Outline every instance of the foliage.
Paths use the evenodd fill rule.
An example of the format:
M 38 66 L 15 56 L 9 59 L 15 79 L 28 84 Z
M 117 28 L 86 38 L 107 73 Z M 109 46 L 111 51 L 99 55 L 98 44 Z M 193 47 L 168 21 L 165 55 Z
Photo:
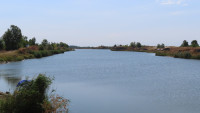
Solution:
M 156 52 L 156 54 L 154 55 L 159 56 L 167 56 L 167 53 L 163 52 Z
M 4 41 L 1 39 L 0 40 L 0 50 L 3 50 L 5 47 Z
M 174 57 L 177 58 L 182 58 L 189 59 L 193 56 L 188 52 L 179 52 L 175 54 Z
M 29 39 L 29 45 L 32 46 L 32 45 L 36 45 L 36 38 L 34 37 L 31 39 Z
M 10 94 L 0 101 L 0 112 L 3 113 L 44 113 L 44 112 L 47 113 L 46 111 L 50 108 L 55 111 L 57 111 L 59 108 L 64 107 L 66 108 L 65 110 L 67 111 L 67 109 L 66 107 L 68 102 L 67 100 L 58 96 L 55 97 L 55 98 L 52 96 L 49 97 L 47 94 L 47 90 L 51 83 L 52 83 L 52 79 L 42 74 L 39 74 L 37 78 L 32 80 L 32 81 L 23 83 L 15 90 L 14 94 Z M 47 102 L 49 107 L 47 107 L 46 108 Z M 59 106 L 54 106 L 54 105 L 58 105 Z M 53 98 L 54 100 L 51 99 Z M 50 113 L 49 111 L 48 113 Z M 58 103 L 55 103 L 56 102 Z
M 189 45 L 187 41 L 185 39 L 181 45 L 181 47 L 188 47 Z
M 140 42 L 137 42 L 136 45 L 136 47 L 141 48 L 142 46 Z
M 5 32 L 3 36 L 2 36 L 6 46 L 6 50 L 14 50 L 20 48 L 20 45 L 22 40 L 22 36 L 21 29 L 18 27 L 14 25 L 11 25 L 10 28 L 11 29 L 9 29 Z
M 58 95 L 52 94 L 49 99 L 50 99 L 50 101 L 48 100 L 44 100 L 43 104 L 42 105 L 42 106 L 44 109 L 45 110 L 44 113 L 54 113 L 58 112 L 63 113 L 63 112 L 68 113 L 68 109 L 67 106 L 69 102 L 70 101 Z
M 27 47 L 27 45 L 29 45 L 28 41 L 28 37 L 26 36 L 22 36 L 21 45 L 20 47 Z
M 157 47 L 158 48 L 165 48 L 165 46 L 162 42 L 162 44 L 158 44 Z
M 194 47 L 199 47 L 199 45 L 197 41 L 198 40 L 194 40 L 191 42 L 191 46 Z
M 130 43 L 130 47 L 131 47 L 135 48 L 136 46 L 136 42 L 132 42 Z
M 49 43 L 47 39 L 44 39 L 41 44 L 42 46 L 46 47 Z

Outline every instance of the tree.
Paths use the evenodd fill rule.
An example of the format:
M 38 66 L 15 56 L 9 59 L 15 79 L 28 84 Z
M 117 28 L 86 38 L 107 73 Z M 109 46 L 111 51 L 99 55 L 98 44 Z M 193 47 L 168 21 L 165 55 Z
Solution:
M 5 46 L 4 43 L 4 42 L 1 38 L 0 41 L 0 50 L 3 50 Z
M 137 42 L 136 46 L 139 48 L 143 47 L 142 46 L 140 42 Z
M 161 45 L 159 44 L 157 44 L 157 48 L 161 48 Z
M 162 42 L 161 47 L 161 48 L 165 48 L 165 46 Z
M 187 41 L 185 39 L 181 45 L 181 47 L 188 47 L 189 45 Z
M 42 42 L 42 46 L 47 46 L 49 43 L 47 39 L 44 39 Z
M 158 44 L 157 47 L 158 48 L 165 48 L 165 46 L 162 42 L 162 44 Z
M 67 48 L 69 47 L 66 43 L 62 42 L 60 42 L 60 47 Z
M 199 45 L 197 41 L 198 40 L 194 40 L 191 42 L 191 46 L 194 47 L 199 47 Z
M 31 39 L 29 39 L 29 45 L 36 45 L 36 38 L 34 37 Z
M 131 42 L 130 44 L 130 48 L 131 47 L 135 48 L 136 47 L 136 43 L 135 42 Z
M 20 44 L 22 40 L 22 36 L 21 29 L 18 27 L 14 25 L 11 25 L 10 28 L 11 29 L 9 29 L 4 33 L 3 38 L 4 41 L 6 46 L 6 50 L 14 50 L 20 48 Z
M 28 37 L 26 36 L 22 36 L 21 46 L 24 47 L 26 47 L 28 44 L 28 39 L 27 41 Z

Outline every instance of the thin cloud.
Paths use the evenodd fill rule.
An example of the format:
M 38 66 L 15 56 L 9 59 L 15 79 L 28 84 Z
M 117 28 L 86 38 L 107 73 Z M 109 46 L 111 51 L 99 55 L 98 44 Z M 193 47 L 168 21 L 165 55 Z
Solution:
M 158 2 L 162 5 L 177 5 L 188 6 L 187 1 L 188 0 L 155 0 Z

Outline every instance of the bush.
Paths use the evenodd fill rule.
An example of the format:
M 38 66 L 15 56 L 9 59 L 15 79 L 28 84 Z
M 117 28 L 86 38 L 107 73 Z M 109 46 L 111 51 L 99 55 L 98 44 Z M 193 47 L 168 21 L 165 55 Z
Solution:
M 176 58 L 182 58 L 189 59 L 193 56 L 188 52 L 181 52 L 177 53 L 173 56 Z
M 22 56 L 17 56 L 16 59 L 16 61 L 19 61 L 24 60 L 24 57 Z
M 58 96 L 52 96 L 54 95 L 48 96 L 47 94 L 47 90 L 51 83 L 52 83 L 52 79 L 51 78 L 41 74 L 39 74 L 37 78 L 29 82 L 25 82 L 20 85 L 15 91 L 14 94 L 6 96 L 5 98 L 0 100 L 0 113 L 45 113 L 50 113 L 55 112 L 61 108 L 63 107 L 66 108 L 65 111 L 67 111 L 67 110 L 66 105 L 67 107 L 68 100 L 65 99 L 61 97 L 56 98 L 54 98 Z
M 4 62 L 5 60 L 2 58 L 0 58 L 0 62 Z
M 33 52 L 33 55 L 37 58 L 41 58 L 42 56 L 42 55 L 40 51 L 37 51 Z
M 156 52 L 156 56 L 167 56 L 167 54 L 163 52 Z

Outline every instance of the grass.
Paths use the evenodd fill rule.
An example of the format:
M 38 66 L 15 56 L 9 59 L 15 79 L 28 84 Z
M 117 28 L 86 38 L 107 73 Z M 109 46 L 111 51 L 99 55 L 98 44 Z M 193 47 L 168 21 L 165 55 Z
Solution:
M 20 48 L 19 50 L 9 51 L 0 51 L 0 63 L 4 63 L 14 61 L 21 61 L 25 59 L 40 58 L 53 55 L 56 54 L 65 53 L 63 52 L 70 51 L 70 49 L 63 49 L 47 50 L 40 50 L 36 47 L 30 47 L 28 48 Z
M 171 56 L 175 58 L 179 58 L 190 59 L 200 59 L 200 48 L 198 47 L 173 47 L 168 51 L 157 51 L 156 54 L 158 56 Z
M 113 51 L 131 51 L 142 52 L 155 53 L 156 56 L 170 56 L 176 58 L 192 59 L 200 59 L 200 47 L 168 47 L 167 46 L 168 50 L 157 50 L 156 47 L 150 46 L 143 46 L 140 48 L 136 48 L 121 46 L 119 47 L 114 47 L 110 49 Z

